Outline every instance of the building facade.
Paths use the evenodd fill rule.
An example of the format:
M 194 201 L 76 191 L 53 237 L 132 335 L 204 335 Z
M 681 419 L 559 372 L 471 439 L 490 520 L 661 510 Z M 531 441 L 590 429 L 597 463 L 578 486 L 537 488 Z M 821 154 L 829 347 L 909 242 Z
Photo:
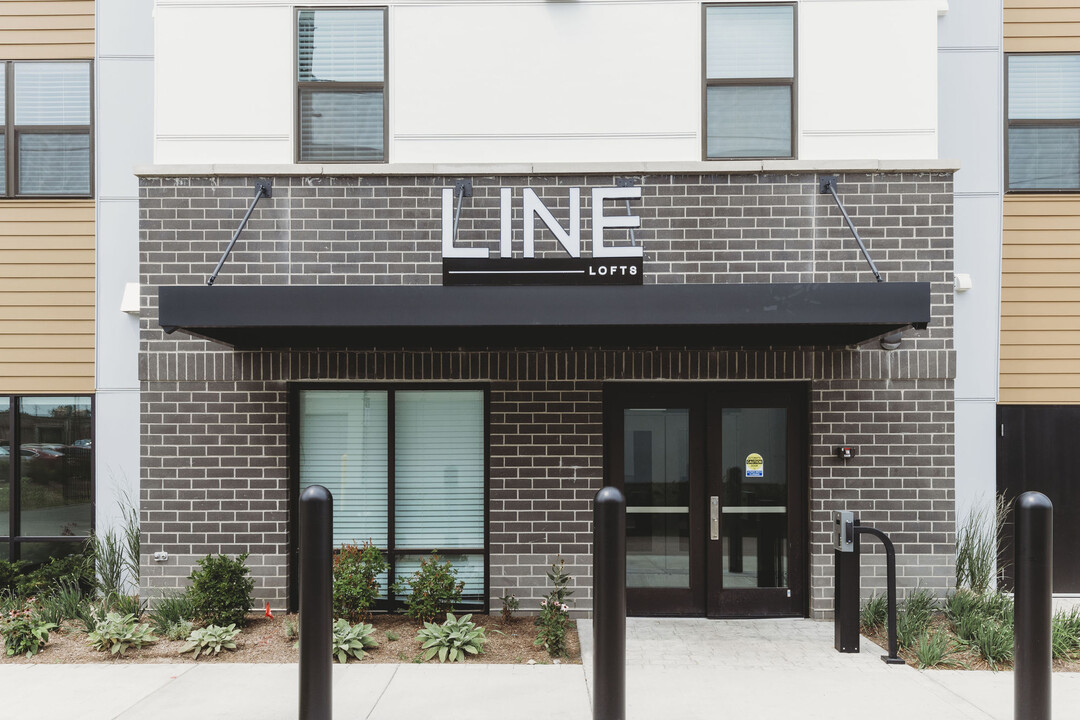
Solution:
M 301 488 L 322 483 L 335 497 L 335 543 L 372 541 L 389 555 L 393 576 L 408 575 L 432 549 L 455 562 L 472 606 L 497 608 L 506 593 L 533 610 L 545 592 L 547 567 L 561 555 L 575 579 L 577 611 L 590 609 L 591 497 L 607 483 L 627 494 L 628 600 L 634 614 L 826 617 L 832 608 L 831 511 L 852 510 L 896 541 L 902 586 L 947 589 L 953 582 L 954 501 L 953 164 L 938 155 L 938 26 L 942 2 L 763 3 L 637 2 L 344 4 L 333 8 L 242 2 L 195 4 L 160 0 L 156 7 L 154 165 L 139 168 L 141 320 L 139 355 L 143 583 L 148 594 L 181 585 L 199 556 L 250 551 L 257 597 L 279 608 L 295 600 L 296 502 Z M 207 283 L 244 216 L 251 218 L 212 284 Z M 871 555 L 866 590 L 883 587 L 884 567 Z M 868 264 L 844 219 L 842 204 L 867 248 Z M 196 28 L 203 39 L 198 55 L 189 46 Z M 249 57 L 266 59 L 253 78 Z

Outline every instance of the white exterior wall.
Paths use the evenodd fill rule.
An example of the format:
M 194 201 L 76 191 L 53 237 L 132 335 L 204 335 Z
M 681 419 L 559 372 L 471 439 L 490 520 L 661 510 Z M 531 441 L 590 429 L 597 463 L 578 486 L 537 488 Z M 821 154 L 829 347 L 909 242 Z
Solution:
M 389 160 L 394 163 L 504 163 L 657 161 L 702 160 L 702 4 L 696 0 L 456 1 L 389 0 L 388 96 L 389 100 Z M 157 0 L 155 30 L 155 162 L 159 164 L 288 164 L 294 162 L 295 6 L 292 2 Z M 937 158 L 937 39 L 939 0 L 801 0 L 797 15 L 798 158 L 805 161 L 860 160 L 923 160 Z
M 996 404 L 998 397 L 998 359 L 999 345 L 1002 226 L 1003 141 L 1002 134 L 1002 4 L 980 0 L 951 0 L 948 14 L 941 19 L 940 46 L 941 155 L 960 159 L 960 169 L 955 176 L 955 272 L 970 274 L 974 288 L 955 296 L 954 312 L 957 373 L 955 389 L 955 444 L 957 517 L 961 520 L 973 503 L 992 503 L 996 490 Z
M 131 168 L 150 159 L 152 154 L 153 102 L 153 22 L 150 4 L 136 0 L 97 0 L 95 186 L 97 191 L 96 256 L 96 319 L 95 492 L 97 532 L 106 531 L 118 522 L 119 501 L 126 497 L 137 505 L 139 496 L 139 443 L 138 318 L 120 312 L 125 283 L 139 282 L 138 232 L 138 181 Z

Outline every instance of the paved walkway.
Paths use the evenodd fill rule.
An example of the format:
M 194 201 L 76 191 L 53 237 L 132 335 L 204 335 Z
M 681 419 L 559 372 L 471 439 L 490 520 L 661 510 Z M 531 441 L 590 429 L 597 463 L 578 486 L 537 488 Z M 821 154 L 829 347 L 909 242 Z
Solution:
M 842 655 L 832 650 L 833 624 L 801 620 L 718 621 L 630 619 L 627 634 L 627 720 L 750 718 L 755 720 L 836 719 L 839 706 L 851 708 L 859 715 L 883 720 L 918 717 L 940 720 L 1013 720 L 1012 673 L 915 670 L 881 663 L 882 650 L 864 640 L 862 653 Z M 0 665 L 0 720 L 217 720 L 289 720 L 297 718 L 297 670 L 295 665 L 184 664 L 168 665 L 92 665 Z M 334 667 L 334 720 L 447 720 L 590 720 L 591 623 L 579 622 L 585 664 L 520 666 L 468 664 L 450 666 L 354 664 Z M 1080 703 L 1080 673 L 1054 675 L 1054 718 L 1074 718 Z

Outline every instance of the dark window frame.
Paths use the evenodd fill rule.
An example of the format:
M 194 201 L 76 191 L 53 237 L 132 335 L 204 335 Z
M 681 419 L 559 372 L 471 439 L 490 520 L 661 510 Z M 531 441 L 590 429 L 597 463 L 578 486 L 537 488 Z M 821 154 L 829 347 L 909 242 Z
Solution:
M 395 582 L 398 557 L 427 554 L 438 549 L 441 557 L 451 555 L 483 555 L 484 581 L 481 607 L 471 604 L 463 606 L 472 611 L 489 612 L 491 583 L 490 562 L 491 547 L 490 528 L 491 452 L 491 393 L 489 384 L 474 382 L 321 382 L 303 381 L 288 383 L 288 492 L 289 496 L 288 543 L 288 602 L 290 611 L 299 610 L 299 575 L 298 560 L 300 473 L 300 399 L 302 391 L 311 390 L 387 391 L 387 547 L 381 548 L 389 566 L 388 575 L 389 583 Z M 395 543 L 396 447 L 396 413 L 395 392 L 442 390 L 482 391 L 483 395 L 484 482 L 483 493 L 484 548 L 397 548 Z M 387 588 L 383 589 L 387 597 L 376 602 L 375 610 L 399 613 L 403 604 Z
M 8 544 L 8 552 L 6 558 L 0 553 L 0 560 L 16 561 L 21 559 L 21 546 L 25 544 L 46 543 L 67 543 L 83 545 L 93 536 L 96 528 L 96 395 L 80 393 L 25 393 L 0 395 L 8 401 L 9 441 L 10 460 L 8 469 L 9 495 L 9 520 L 8 533 L 0 536 L 0 545 Z M 20 401 L 25 398 L 84 398 L 90 401 L 90 435 L 91 443 L 90 466 L 90 526 L 88 536 L 46 536 L 26 535 L 20 534 L 21 483 L 15 481 L 20 474 L 21 454 L 21 443 Z
M 330 165 L 353 164 L 385 164 L 389 162 L 389 35 L 388 31 L 389 19 L 389 11 L 387 6 L 372 5 L 368 6 L 300 6 L 294 8 L 293 57 L 293 80 L 295 85 L 294 100 L 294 159 L 297 164 L 325 164 Z M 300 81 L 299 76 L 299 13 L 308 11 L 381 11 L 383 16 L 383 82 Z M 383 152 L 380 160 L 310 160 L 302 158 L 302 138 L 301 99 L 303 91 L 348 93 L 381 91 L 383 96 L 382 110 L 383 126 Z
M 702 83 L 701 106 L 701 151 L 703 160 L 722 160 L 741 161 L 798 159 L 798 84 L 799 62 L 798 27 L 798 2 L 768 2 L 716 3 L 703 3 L 701 13 L 701 71 Z M 788 78 L 756 78 L 710 79 L 708 75 L 708 12 L 710 8 L 755 7 L 761 6 L 783 6 L 792 8 L 792 43 L 793 59 L 792 76 Z M 708 93 L 710 87 L 736 87 L 734 86 L 773 87 L 789 87 L 791 94 L 790 116 L 791 138 L 791 154 L 784 156 L 710 156 L 708 150 Z
M 1012 127 L 1078 128 L 1080 133 L 1080 117 L 1073 119 L 1011 119 L 1009 115 L 1009 62 L 1012 57 L 1080 56 L 1079 52 L 1016 52 L 1014 53 L 1005 53 L 1003 71 L 1003 139 L 1004 145 L 1003 168 L 1003 184 L 1005 194 L 1080 194 L 1080 186 L 1069 188 L 1046 187 L 1042 188 L 1010 188 L 1009 161 L 1010 157 L 1009 140 L 1009 132 Z
M 0 134 L 4 136 L 4 166 L 5 190 L 0 197 L 6 199 L 83 199 L 95 197 L 95 82 L 94 61 L 86 59 L 48 59 L 44 60 L 0 60 L 0 73 L 4 73 L 5 115 L 0 120 L 2 127 Z M 15 115 L 15 92 L 14 81 L 16 64 L 40 64 L 45 63 L 80 63 L 88 66 L 89 82 L 89 123 L 85 125 L 16 125 L 14 121 Z M 89 142 L 88 193 L 21 193 L 18 187 L 18 136 L 27 135 L 71 134 L 88 136 Z

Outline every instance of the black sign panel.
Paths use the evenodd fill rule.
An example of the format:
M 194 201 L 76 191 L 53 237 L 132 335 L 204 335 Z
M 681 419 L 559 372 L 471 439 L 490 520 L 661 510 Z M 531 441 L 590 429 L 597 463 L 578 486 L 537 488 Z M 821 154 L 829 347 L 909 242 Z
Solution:
M 479 259 L 443 258 L 443 286 L 569 285 L 643 285 L 643 257 L 625 258 L 556 258 L 550 259 L 516 258 Z

